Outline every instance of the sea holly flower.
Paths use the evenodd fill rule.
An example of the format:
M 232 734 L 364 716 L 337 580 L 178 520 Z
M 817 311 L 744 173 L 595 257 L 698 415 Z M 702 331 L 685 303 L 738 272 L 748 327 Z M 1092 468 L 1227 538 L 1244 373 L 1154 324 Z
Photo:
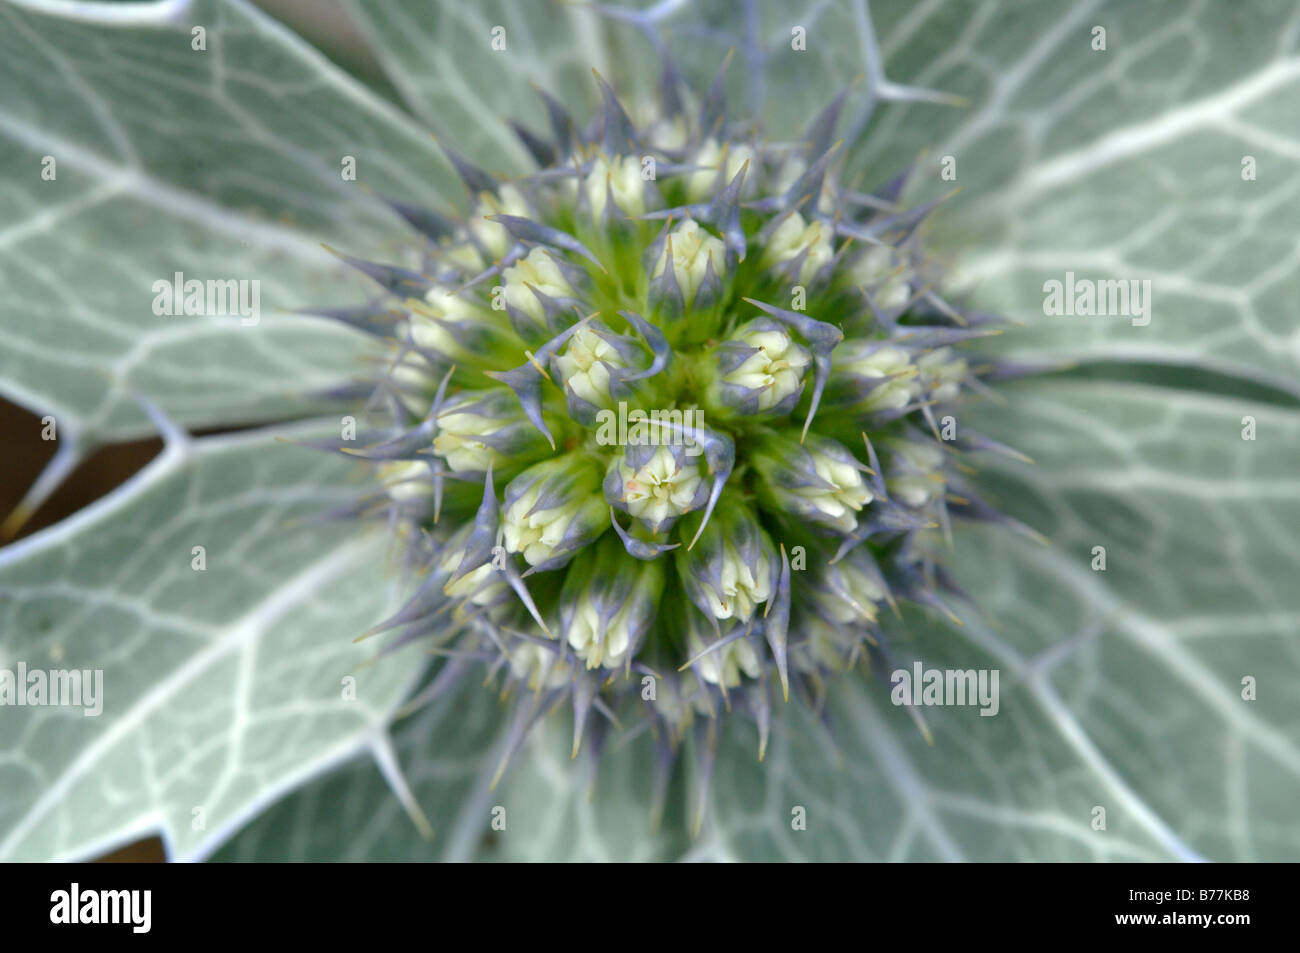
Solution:
M 0 718 L 13 742 L 0 801 L 0 859 L 83 858 L 156 826 L 174 857 L 201 858 L 242 827 L 230 857 L 535 857 L 562 849 L 647 857 L 1200 858 L 1284 857 L 1296 826 L 1271 800 L 1251 799 L 1226 828 L 1202 779 L 1249 768 L 1245 792 L 1294 775 L 1276 659 L 1292 658 L 1288 473 L 1298 375 L 1286 307 L 1287 149 L 1295 29 L 1287 11 L 1184 4 L 1159 23 L 1121 2 L 989 19 L 978 4 L 846 4 L 490 3 L 464 18 L 445 0 L 345 4 L 374 57 L 365 86 L 315 51 L 242 0 L 119 4 L 0 0 L 0 57 L 13 75 L 45 77 L 0 91 L 5 224 L 0 242 L 0 392 L 29 409 L 5 435 L 18 482 L 28 459 L 53 458 L 0 530 L 11 535 L 95 447 L 159 433 L 165 448 L 137 477 L 60 526 L 0 550 Z M 103 712 L 13 702 L 18 666 L 103 668 Z M 1181 48 L 1162 35 L 1225 37 L 1196 83 L 1132 83 L 1135 53 L 1147 78 L 1179 75 Z M 1001 701 L 976 712 L 931 689 L 946 675 L 1002 670 Z M 277 795 L 362 751 L 333 778 L 250 822 Z M 406 835 L 404 820 L 349 812 L 395 798 L 430 839 Z M 1141 710 L 1161 732 L 1111 731 L 1116 713 Z M 1157 777 L 1141 768 L 1172 749 L 1196 753 Z M 574 838 L 569 790 L 593 800 Z M 1198 651 L 1225 625 L 1239 636 L 1223 651 Z M 174 132 L 179 121 L 250 149 Z
M 397 518 L 425 531 L 447 520 L 473 520 L 474 532 L 451 596 L 491 584 L 492 612 L 466 625 L 461 653 L 500 655 L 502 676 L 572 696 L 576 746 L 597 701 L 613 720 L 634 701 L 633 666 L 673 684 L 666 693 L 712 719 L 739 703 L 759 719 L 764 740 L 771 711 L 769 680 L 788 699 L 794 651 L 796 686 L 820 699 L 826 680 L 883 644 L 878 602 L 905 599 L 949 611 L 935 590 L 937 553 L 920 534 L 948 526 L 946 456 L 934 446 L 932 405 L 958 399 L 974 372 L 954 348 L 983 333 L 935 292 L 912 293 L 919 274 L 934 271 L 915 248 L 916 219 L 842 189 L 830 136 L 842 101 L 834 100 L 793 145 L 726 138 L 725 105 L 716 82 L 695 114 L 669 66 L 666 115 L 639 126 L 599 75 L 601 111 L 592 124 L 559 122 L 556 142 L 527 139 L 542 168 L 514 184 L 531 211 L 494 217 L 512 237 L 480 274 L 463 273 L 454 308 L 464 327 L 444 354 L 427 354 L 438 337 L 420 329 L 421 308 L 414 308 L 397 354 L 416 346 L 433 369 L 447 367 L 429 411 L 391 420 L 384 445 L 429 454 L 419 441 L 430 412 L 439 426 L 430 449 L 447 471 L 483 484 L 481 501 L 444 499 L 421 515 L 405 504 Z M 458 157 L 455 166 L 469 187 L 497 196 L 512 194 Z M 494 342 L 461 381 L 455 362 L 471 338 Z M 539 669 L 531 647 L 520 662 L 519 645 L 553 647 L 564 667 Z M 685 143 L 658 152 L 653 134 L 667 124 L 684 132 Z M 511 622 L 495 600 L 508 588 L 520 599 Z M 516 467 L 498 503 L 492 474 Z M 683 718 L 649 714 L 677 738 Z M 816 568 L 811 585 L 796 585 L 811 550 Z M 865 256 L 849 250 L 858 231 L 871 238 Z M 494 307 L 493 269 L 499 269 L 504 305 Z M 489 551 L 502 554 L 491 578 L 483 567 Z M 372 263 L 361 270 L 387 278 L 392 267 Z M 523 421 L 546 443 L 521 441 Z M 454 260 L 455 239 L 443 237 L 443 259 Z M 478 376 L 505 386 L 478 391 Z M 908 297 L 881 292 L 897 280 Z M 987 512 L 963 495 L 968 514 Z M 641 170 L 656 167 L 652 190 Z M 844 628 L 828 642 L 825 624 Z
M 573 695 L 576 745 L 597 699 L 614 718 L 633 693 L 632 664 L 695 682 L 695 690 L 671 690 L 713 718 L 753 690 L 752 710 L 766 724 L 768 674 L 788 698 L 791 650 L 810 637 L 795 626 L 815 618 L 845 626 L 848 634 L 801 656 L 805 678 L 821 659 L 849 660 L 881 642 L 876 607 L 891 572 L 905 580 L 898 595 L 928 605 L 944 605 L 927 586 L 934 557 L 916 534 L 947 523 L 944 457 L 920 425 L 933 422 L 932 405 L 958 398 L 972 371 L 953 349 L 967 338 L 965 317 L 933 293 L 915 298 L 915 223 L 840 189 L 830 136 L 842 101 L 834 100 L 794 145 L 726 139 L 725 105 L 716 82 L 694 117 L 670 67 L 667 115 L 641 129 L 600 76 L 601 112 L 593 124 L 558 122 L 556 142 L 526 139 L 541 168 L 533 175 L 505 184 L 453 153 L 455 168 L 503 233 L 475 224 L 439 232 L 439 258 L 462 267 L 458 280 L 443 275 L 418 305 L 398 294 L 392 306 L 410 312 L 395 342 L 395 365 L 413 351 L 430 365 L 424 389 L 439 381 L 429 406 L 389 420 L 382 444 L 423 460 L 434 493 L 403 494 L 397 516 L 410 534 L 460 519 L 474 525 L 444 595 L 492 610 L 477 616 L 461 606 L 463 654 L 501 654 L 501 674 Z M 795 586 L 788 544 L 823 567 L 811 587 Z M 414 282 L 394 265 L 357 263 L 386 287 Z M 656 154 L 653 133 L 666 121 L 685 132 L 685 144 Z M 453 497 L 439 479 L 448 474 L 482 488 L 482 498 Z M 533 649 L 553 642 L 559 666 L 540 667 Z M 848 253 L 855 232 L 871 233 L 867 254 Z M 499 601 L 507 590 L 519 596 L 513 621 Z M 582 672 L 620 669 L 625 675 L 594 682 Z M 513 471 L 499 501 L 493 475 Z M 887 290 L 892 280 L 908 290 L 906 300 Z M 421 445 L 430 418 L 437 424 L 431 442 Z M 845 209 L 868 210 L 846 225 Z M 652 190 L 641 170 L 657 168 Z

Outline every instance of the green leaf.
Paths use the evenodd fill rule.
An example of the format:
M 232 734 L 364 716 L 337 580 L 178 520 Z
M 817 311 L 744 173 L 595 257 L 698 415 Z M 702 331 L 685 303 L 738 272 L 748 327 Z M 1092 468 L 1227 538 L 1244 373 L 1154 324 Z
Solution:
M 606 14 L 568 0 L 490 0 L 469 5 L 447 0 L 349 0 L 349 8 L 411 110 L 456 147 L 491 168 L 522 173 L 533 166 L 505 119 L 514 119 L 538 133 L 550 135 L 544 113 L 530 83 L 557 97 L 582 124 L 591 117 L 600 97 L 590 72 L 594 68 L 616 85 L 619 95 L 633 111 L 656 101 L 662 63 L 656 46 L 660 44 L 700 97 L 729 51 L 735 55 L 726 79 L 733 116 L 757 116 L 774 139 L 794 135 L 841 90 L 852 87 L 844 125 L 860 132 L 867 115 L 867 88 L 859 81 L 874 40 L 865 2 L 792 4 L 785 0 L 755 2 L 752 33 L 744 11 L 752 5 L 719 0 L 685 4 L 617 1 L 603 4 Z M 794 49 L 794 27 L 804 28 L 805 49 Z
M 102 670 L 102 713 L 92 718 L 71 707 L 7 707 L 0 724 L 0 859 L 38 860 L 87 858 L 130 839 L 160 831 L 174 857 L 201 855 L 295 784 L 374 742 L 420 665 L 410 658 L 366 666 L 374 650 L 351 639 L 381 618 L 394 595 L 382 534 L 364 532 L 356 523 L 319 518 L 358 496 L 357 466 L 341 458 L 293 446 L 271 432 L 253 432 L 169 449 L 123 487 L 55 527 L 0 550 L 0 668 Z M 355 678 L 355 701 L 345 698 L 346 678 Z
M 540 135 L 550 135 L 541 102 L 529 87 L 530 82 L 560 99 L 581 123 L 598 101 L 592 68 L 611 76 L 606 27 L 599 14 L 579 4 L 549 0 L 491 0 L 470 4 L 446 0 L 353 0 L 347 4 L 353 18 L 370 41 L 390 81 L 401 92 L 410 110 L 458 151 L 496 171 L 519 174 L 533 168 L 528 154 L 505 120 L 516 119 Z
M 734 116 L 758 118 L 767 137 L 776 140 L 794 137 L 841 92 L 848 91 L 838 131 L 852 152 L 872 107 L 866 77 L 871 74 L 875 45 L 872 23 L 864 0 L 832 3 L 762 0 L 748 5 L 720 0 L 690 4 L 661 23 L 668 51 L 697 94 L 704 93 L 727 53 L 733 55 L 727 75 L 728 102 Z M 883 91 L 885 99 L 895 91 Z
M 576 760 L 570 759 L 572 735 L 568 717 L 561 713 L 538 725 L 514 757 L 496 790 L 490 787 L 507 742 L 509 713 L 472 669 L 456 689 L 393 728 L 393 752 L 417 805 L 434 830 L 432 839 L 421 839 L 393 793 L 384 769 L 372 760 L 359 760 L 293 794 L 248 826 L 214 859 L 234 861 L 452 861 L 477 860 L 565 862 L 670 860 L 686 846 L 679 799 L 674 799 L 658 828 L 651 823 L 651 746 L 645 737 L 606 755 L 597 769 L 588 757 L 590 738 Z
M 493 766 L 489 759 L 502 731 L 502 712 L 492 693 L 480 686 L 481 678 L 474 672 L 455 690 L 441 696 L 419 712 L 391 727 L 391 747 L 385 751 L 413 794 L 417 808 L 432 830 L 431 836 L 421 836 L 419 825 L 405 812 L 374 753 L 361 752 L 357 758 L 281 800 L 239 832 L 213 859 L 221 861 L 324 862 L 447 860 L 464 859 L 478 850 L 478 837 L 487 827 L 492 800 L 488 791 Z
M 1006 508 L 1050 537 L 1047 548 L 996 527 L 960 529 L 951 563 L 978 608 L 961 610 L 964 628 L 925 623 L 913 612 L 894 647 L 903 668 L 919 656 L 927 668 L 1000 669 L 1000 707 L 996 716 L 983 718 L 975 707 L 922 708 L 935 740 L 929 747 L 902 709 L 889 704 L 889 686 L 844 680 L 832 689 L 833 740 L 801 707 L 789 706 L 764 766 L 755 765 L 756 733 L 733 722 L 716 771 L 709 830 L 696 853 L 726 859 L 1214 860 L 1294 860 L 1300 853 L 1294 798 L 1300 779 L 1300 724 L 1291 689 L 1300 675 L 1300 593 L 1293 581 L 1300 554 L 1300 490 L 1293 478 L 1300 414 L 1248 402 L 1181 396 L 1143 386 L 1058 382 L 1008 389 L 1009 404 L 968 418 L 1036 456 L 1037 465 L 999 464 L 986 479 Z M 1242 440 L 1242 416 L 1255 417 L 1258 440 Z M 807 830 L 792 830 L 793 809 L 806 809 Z M 1106 547 L 1106 571 L 1091 568 L 1098 545 Z M 1106 830 L 1093 829 L 1094 808 L 1105 808 Z M 1245 678 L 1253 678 L 1257 700 L 1243 698 Z
M 917 196 L 962 189 L 936 218 L 931 238 L 939 248 L 961 257 L 961 282 L 974 289 L 974 302 L 1024 322 L 1028 327 L 1002 340 L 1008 353 L 1018 356 L 1087 362 L 1119 360 L 1174 364 L 1242 377 L 1300 396 L 1300 344 L 1295 303 L 1300 297 L 1300 264 L 1292 250 L 1300 199 L 1293 188 L 1300 126 L 1289 104 L 1300 94 L 1300 22 L 1292 3 L 1235 4 L 1078 2 L 1063 11 L 1045 3 L 874 4 L 888 72 L 894 80 L 959 93 L 971 100 L 967 110 L 915 104 L 881 110 L 857 163 L 876 179 L 915 161 Z M 1151 281 L 1149 325 L 1136 325 L 1126 316 L 1057 316 L 1044 314 L 1045 281 L 1064 281 L 1067 271 L 1089 280 Z M 955 179 L 939 175 L 945 156 L 955 160 Z M 1092 48 L 1097 27 L 1105 29 L 1105 50 Z M 1255 159 L 1255 179 L 1243 177 L 1245 157 Z
M 0 4 L 0 242 L 0 337 L 0 394 L 58 419 L 63 434 L 85 445 L 136 436 L 151 429 L 129 391 L 144 393 L 186 426 L 212 426 L 302 415 L 328 406 L 320 392 L 356 375 L 360 336 L 329 323 L 282 313 L 289 308 L 353 303 L 364 283 L 320 246 L 324 241 L 350 253 L 397 259 L 409 248 L 408 232 L 373 194 L 437 204 L 455 181 L 432 140 L 392 106 L 382 101 L 275 22 L 241 2 L 198 1 L 176 20 L 107 26 Z M 229 304 L 220 315 L 155 314 L 155 281 L 172 282 L 176 272 L 201 281 L 229 279 L 258 283 L 261 315 L 255 325 Z M 356 158 L 356 181 L 342 177 L 345 155 Z M 196 50 L 192 27 L 203 27 L 206 50 Z

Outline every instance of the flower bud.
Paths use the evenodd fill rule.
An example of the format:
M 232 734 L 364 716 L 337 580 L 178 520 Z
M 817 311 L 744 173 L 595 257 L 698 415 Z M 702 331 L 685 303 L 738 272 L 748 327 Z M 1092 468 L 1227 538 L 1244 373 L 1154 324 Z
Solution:
M 504 270 L 502 274 L 505 302 L 542 328 L 548 327 L 547 316 L 542 300 L 533 292 L 533 288 L 550 298 L 564 298 L 574 295 L 574 289 L 550 253 L 545 248 L 535 247 L 523 258 Z
M 785 327 L 770 319 L 759 318 L 741 327 L 725 342 L 714 351 L 721 377 L 716 384 L 718 400 L 745 413 L 751 414 L 765 411 L 788 412 L 798 400 L 803 388 L 803 373 L 812 360 L 810 352 L 795 341 Z
M 614 461 L 607 474 L 604 483 L 605 496 L 609 503 L 643 521 L 651 531 L 656 533 L 667 529 L 679 517 L 702 506 L 707 498 L 709 483 L 702 476 L 698 463 L 699 457 L 688 452 L 691 448 L 680 445 L 647 444 L 627 447 L 622 458 Z
M 434 284 L 426 294 L 423 305 L 413 306 L 408 311 L 408 331 L 412 346 L 426 354 L 445 356 L 450 361 L 470 361 L 481 358 L 491 346 L 496 324 L 489 311 L 476 301 L 444 285 Z
M 584 552 L 569 570 L 561 597 L 561 623 L 567 642 L 589 667 L 619 668 L 639 645 L 655 619 L 666 576 L 663 560 L 640 561 L 625 558 L 617 538 L 607 536 L 599 545 Z
M 690 657 L 698 657 L 693 667 L 706 682 L 732 688 L 739 686 L 742 672 L 748 678 L 756 678 L 762 673 L 762 664 L 750 638 L 741 638 L 701 656 L 708 644 L 695 632 L 691 632 L 687 640 Z
M 850 266 L 848 272 L 850 279 L 853 283 L 872 290 L 886 280 L 899 274 L 903 268 L 903 262 L 898 252 L 892 245 L 868 245 Z
M 669 233 L 651 273 L 652 281 L 664 274 L 671 256 L 673 276 L 680 291 L 683 302 L 688 304 L 695 301 L 696 293 L 711 269 L 713 275 L 719 279 L 726 273 L 726 256 L 724 242 L 711 234 L 693 220 L 686 220 Z
M 911 299 L 912 294 L 908 279 L 898 276 L 887 280 L 876 292 L 873 299 L 876 306 L 886 311 L 896 311 L 905 307 Z
M 773 545 L 747 506 L 717 509 L 693 548 L 674 551 L 678 572 L 688 596 L 701 612 L 714 619 L 735 619 L 744 623 L 751 618 L 757 607 L 769 599 L 775 583 L 774 572 L 777 562 Z M 691 536 L 696 527 L 688 525 Z
M 465 226 L 457 235 L 458 240 L 441 247 L 441 256 L 469 274 L 478 274 L 492 262 L 499 260 L 507 253 L 514 243 L 508 231 L 498 223 L 490 221 L 485 217 L 500 214 L 528 217 L 531 213 L 527 200 L 516 186 L 502 183 L 498 188 L 499 197 L 484 191 L 468 217 Z
M 900 439 L 889 443 L 890 455 L 890 471 L 887 481 L 888 491 L 892 498 L 910 507 L 917 508 L 923 507 L 943 493 L 946 485 L 941 472 L 944 459 L 943 451 L 935 444 L 918 440 Z
M 920 380 L 933 401 L 940 402 L 953 400 L 960 393 L 960 385 L 968 375 L 968 365 L 964 359 L 954 357 L 951 347 L 944 347 L 930 352 L 918 359 L 917 364 Z
M 590 418 L 595 410 L 610 407 L 615 399 L 612 390 L 618 387 L 614 375 L 618 371 L 628 368 L 633 351 L 627 340 L 616 335 L 601 322 L 593 321 L 576 328 L 561 352 L 553 360 L 556 382 L 564 389 L 572 415 L 581 418 Z
M 409 412 L 422 417 L 428 410 L 432 399 L 437 390 L 438 380 L 433 366 L 420 353 L 408 352 L 390 365 L 389 377 L 398 398 Z
M 601 155 L 594 162 L 583 183 L 584 192 L 593 220 L 601 221 L 605 215 L 608 198 L 612 195 L 614 203 L 625 216 L 632 218 L 642 215 L 646 210 L 645 182 L 642 177 L 640 159 L 635 156 L 623 156 L 610 160 Z
M 721 147 L 716 139 L 710 138 L 704 142 L 691 161 L 692 165 L 700 167 L 686 176 L 687 196 L 691 202 L 700 202 L 713 197 L 730 183 L 746 162 L 750 162 L 750 172 L 747 176 L 745 192 L 750 194 L 754 191 L 756 160 L 753 150 L 748 145 L 732 143 Z
M 509 651 L 509 663 L 512 675 L 526 685 L 530 691 L 559 688 L 571 680 L 571 667 L 560 657 L 559 653 L 542 645 L 521 641 Z
M 687 145 L 688 129 L 683 116 L 675 116 L 664 116 L 650 117 L 647 125 L 642 134 L 642 143 L 658 152 L 676 153 Z
M 843 559 L 827 566 L 818 573 L 810 589 L 815 606 L 824 618 L 838 625 L 873 623 L 877 617 L 877 604 L 889 595 L 884 580 L 870 556 L 858 549 L 849 552 Z
M 908 352 L 898 347 L 874 341 L 854 343 L 838 350 L 834 356 L 834 369 L 837 374 L 853 379 L 852 391 L 864 395 L 857 405 L 866 411 L 897 410 L 905 407 L 919 395 L 920 389 Z
M 445 548 L 437 567 L 451 577 L 442 590 L 446 595 L 456 599 L 461 599 L 478 606 L 489 606 L 509 597 L 508 586 L 503 574 L 494 567 L 490 560 L 457 577 L 457 573 L 462 569 L 466 553 L 465 541 L 469 536 L 468 527 Z
M 787 216 L 768 237 L 763 256 L 764 265 L 771 267 L 788 262 L 798 262 L 797 281 L 806 285 L 812 282 L 834 258 L 830 228 L 818 219 L 808 224 L 797 211 Z
M 911 283 L 914 273 L 907 261 L 897 249 L 888 245 L 875 245 L 867 247 L 848 269 L 849 279 L 853 284 L 866 290 L 875 306 L 885 311 L 895 311 L 904 307 L 911 298 Z
M 790 648 L 790 667 L 797 672 L 816 674 L 827 672 L 841 672 L 850 668 L 855 653 L 861 653 L 859 633 L 840 624 L 831 622 L 816 613 L 805 612 L 800 615 L 798 625 L 804 639 Z
M 505 214 L 527 218 L 531 213 L 528 203 L 518 188 L 509 184 L 503 184 L 498 188 L 499 198 L 486 192 L 481 202 L 468 219 L 467 226 L 474 239 L 486 254 L 490 261 L 496 261 L 502 258 L 513 244 L 513 239 L 505 227 L 498 223 L 488 220 L 485 216 Z
M 787 194 L 809 170 L 809 165 L 805 158 L 796 153 L 788 156 L 775 173 L 770 186 L 771 194 Z M 836 202 L 838 197 L 831 176 L 825 176 L 817 196 L 816 209 L 820 213 L 833 216 L 837 210 Z
M 777 508 L 787 508 L 800 517 L 846 534 L 857 527 L 857 513 L 874 498 L 862 477 L 863 465 L 847 450 L 835 440 L 810 434 L 803 447 L 787 438 L 770 439 L 755 455 L 754 466 L 763 477 L 765 493 Z
M 600 492 L 600 470 L 592 461 L 572 455 L 534 465 L 521 473 L 506 487 L 501 521 L 505 548 L 510 552 L 521 553 L 530 566 L 544 569 L 557 568 L 575 551 L 595 539 L 608 528 L 609 520 L 607 506 Z
M 536 444 L 543 439 L 533 426 L 523 417 L 518 400 L 507 390 L 465 392 L 451 399 L 439 410 L 436 419 L 437 431 L 432 444 L 434 452 L 445 460 L 449 468 L 456 472 L 486 472 L 490 463 L 500 464 L 513 454 Z
M 428 464 L 419 460 L 403 460 L 380 464 L 378 474 L 390 499 L 400 503 L 426 499 L 433 495 L 433 485 L 430 479 L 430 472 Z

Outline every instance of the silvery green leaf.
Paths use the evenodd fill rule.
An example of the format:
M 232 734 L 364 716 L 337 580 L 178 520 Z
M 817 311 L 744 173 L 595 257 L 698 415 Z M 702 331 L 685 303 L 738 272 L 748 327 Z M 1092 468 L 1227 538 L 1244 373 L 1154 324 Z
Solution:
M 490 821 L 490 808 L 497 803 L 487 792 L 494 766 L 485 759 L 499 738 L 505 717 L 495 697 L 471 677 L 415 714 L 391 726 L 393 764 L 405 780 L 428 827 L 424 836 L 394 794 L 374 753 L 364 751 L 334 771 L 313 780 L 257 817 L 213 858 L 219 861 L 335 861 L 464 859 L 478 851 L 478 840 Z
M 1289 105 L 1300 95 L 1300 16 L 1293 4 L 1130 4 L 1094 1 L 1069 4 L 1068 10 L 1029 2 L 920 4 L 873 3 L 886 69 L 895 81 L 947 90 L 968 97 L 966 109 L 907 103 L 881 112 L 858 160 L 873 180 L 913 161 L 917 194 L 962 190 L 934 220 L 933 241 L 958 257 L 961 281 L 974 291 L 974 301 L 1028 325 L 1002 341 L 1006 353 L 1030 359 L 1151 362 L 1232 375 L 1300 395 L 1300 336 L 1296 322 L 1300 267 L 1293 252 L 1293 232 L 1300 205 L 1293 188 L 1300 124 Z M 1044 314 L 1045 281 L 1064 281 L 1068 271 L 1088 280 L 1150 281 L 1149 315 L 1080 316 Z M 946 158 L 955 175 L 941 175 Z
M 284 443 L 277 432 L 257 432 L 202 440 L 187 451 L 168 450 L 119 490 L 50 529 L 0 550 L 0 668 L 102 670 L 102 713 L 91 718 L 69 707 L 5 707 L 0 730 L 0 859 L 37 860 L 88 858 L 132 839 L 159 832 L 175 858 L 202 856 L 297 783 L 379 740 L 392 711 L 410 685 L 419 663 L 406 657 L 364 667 L 374 651 L 351 640 L 382 616 L 393 595 L 385 577 L 385 538 L 340 521 L 318 521 L 323 513 L 357 499 L 356 463 Z
M 240 0 L 158 4 L 158 12 L 108 24 L 56 15 L 57 3 L 0 4 L 0 260 L 0 394 L 58 420 L 63 435 L 85 445 L 140 435 L 151 428 L 129 392 L 142 392 L 185 425 L 206 426 L 288 417 L 327 406 L 317 392 L 355 378 L 360 336 L 331 323 L 284 313 L 311 304 L 355 301 L 361 285 L 320 243 L 357 253 L 404 246 L 410 233 L 374 196 L 384 195 L 432 204 L 460 189 L 432 140 L 408 119 L 281 26 Z M 155 281 L 173 282 L 176 272 L 201 281 L 231 279 L 257 283 L 261 315 L 254 325 L 229 304 L 224 314 L 155 314 Z M 203 27 L 206 50 L 196 50 L 192 24 Z M 356 179 L 344 179 L 348 156 L 355 160 Z
M 615 754 L 608 751 L 595 775 L 584 751 L 571 761 L 571 734 L 563 719 L 542 724 L 512 759 L 510 769 L 495 790 L 489 787 L 504 745 L 508 711 L 471 676 L 458 689 L 393 727 L 394 751 L 417 805 L 433 829 L 433 838 L 419 838 L 373 758 L 363 756 L 331 775 L 307 785 L 248 826 L 215 859 L 235 861 L 447 861 L 484 860 L 552 862 L 666 860 L 679 856 L 686 846 L 680 801 L 675 799 L 657 829 L 651 823 L 652 755 L 647 738 L 638 739 Z
M 541 101 L 530 87 L 532 83 L 566 105 L 578 122 L 584 122 L 599 98 L 591 69 L 610 74 L 607 27 L 598 14 L 583 5 L 542 0 L 491 0 L 469 4 L 446 0 L 365 0 L 347 4 L 353 19 L 371 43 L 387 75 L 413 114 L 464 154 L 494 170 L 518 173 L 534 167 L 524 144 L 505 120 L 517 120 L 534 133 L 550 135 Z

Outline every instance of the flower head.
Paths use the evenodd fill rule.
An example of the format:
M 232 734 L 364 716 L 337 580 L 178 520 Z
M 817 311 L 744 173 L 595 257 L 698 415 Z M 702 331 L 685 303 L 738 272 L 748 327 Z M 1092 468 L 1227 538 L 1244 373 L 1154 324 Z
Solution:
M 947 488 L 959 480 L 939 439 L 931 406 L 959 400 L 976 367 L 958 349 L 983 331 L 935 292 L 934 270 L 918 246 L 918 218 L 894 206 L 895 193 L 864 197 L 840 186 L 830 137 L 838 100 L 794 143 L 767 143 L 729 122 L 716 89 L 697 112 L 681 107 L 685 91 L 675 89 L 666 112 L 637 127 L 604 81 L 599 121 L 580 125 L 547 99 L 558 140 L 535 153 L 555 158 L 535 175 L 505 184 L 457 159 L 476 200 L 466 224 L 437 233 L 433 269 L 419 297 L 398 297 L 404 319 L 384 390 L 398 395 L 385 439 L 362 453 L 382 462 L 386 504 L 398 522 L 434 549 L 438 598 L 418 597 L 397 618 L 416 627 L 446 613 L 470 654 L 499 659 L 499 676 L 547 698 L 571 697 L 578 739 L 591 710 L 637 709 L 663 725 L 663 744 L 674 745 L 694 719 L 740 707 L 766 720 L 769 673 L 783 689 L 818 697 L 834 673 L 877 651 L 886 638 L 877 603 L 905 598 L 940 607 L 929 534 L 949 521 Z M 415 279 L 387 266 L 365 265 L 391 288 Z M 971 516 L 992 513 L 962 487 L 959 506 Z M 660 685 L 653 706 L 642 705 L 638 677 Z

